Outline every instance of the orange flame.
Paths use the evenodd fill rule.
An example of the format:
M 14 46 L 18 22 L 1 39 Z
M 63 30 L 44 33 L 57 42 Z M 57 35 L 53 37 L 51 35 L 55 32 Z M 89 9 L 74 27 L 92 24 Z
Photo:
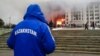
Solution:
M 62 25 L 62 21 L 57 21 L 57 25 Z

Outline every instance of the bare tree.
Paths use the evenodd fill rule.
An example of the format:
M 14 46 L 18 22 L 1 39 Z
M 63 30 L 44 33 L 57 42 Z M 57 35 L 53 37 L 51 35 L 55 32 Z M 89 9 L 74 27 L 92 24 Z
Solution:
M 0 17 L 0 27 L 3 27 L 4 26 L 4 22 Z

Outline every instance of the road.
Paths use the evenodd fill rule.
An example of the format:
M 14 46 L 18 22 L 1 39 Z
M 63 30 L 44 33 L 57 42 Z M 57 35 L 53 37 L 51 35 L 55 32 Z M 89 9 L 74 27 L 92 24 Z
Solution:
M 53 53 L 46 56 L 100 56 L 100 54 L 88 54 L 76 53 Z M 13 51 L 11 50 L 0 50 L 0 56 L 13 56 Z

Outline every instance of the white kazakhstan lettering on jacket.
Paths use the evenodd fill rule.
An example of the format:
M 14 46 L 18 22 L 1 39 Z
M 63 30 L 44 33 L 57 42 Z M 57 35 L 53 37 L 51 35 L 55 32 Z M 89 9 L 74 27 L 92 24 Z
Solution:
M 31 34 L 35 36 L 37 36 L 37 32 L 31 29 L 19 29 L 15 31 L 15 35 L 17 35 L 21 33 L 26 33 Z

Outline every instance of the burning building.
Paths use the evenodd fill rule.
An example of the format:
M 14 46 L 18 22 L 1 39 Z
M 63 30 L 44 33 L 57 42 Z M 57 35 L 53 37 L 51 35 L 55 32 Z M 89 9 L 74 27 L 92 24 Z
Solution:
M 65 22 L 65 11 L 62 7 L 61 5 L 53 3 L 48 3 L 44 9 L 45 11 L 45 15 L 49 23 L 52 21 L 53 22 L 53 26 L 56 27 L 60 27 L 64 26 Z
M 62 15 L 57 15 L 59 16 L 55 17 L 53 21 L 54 21 L 54 25 L 57 27 L 64 27 L 65 25 L 65 14 L 60 14 Z

